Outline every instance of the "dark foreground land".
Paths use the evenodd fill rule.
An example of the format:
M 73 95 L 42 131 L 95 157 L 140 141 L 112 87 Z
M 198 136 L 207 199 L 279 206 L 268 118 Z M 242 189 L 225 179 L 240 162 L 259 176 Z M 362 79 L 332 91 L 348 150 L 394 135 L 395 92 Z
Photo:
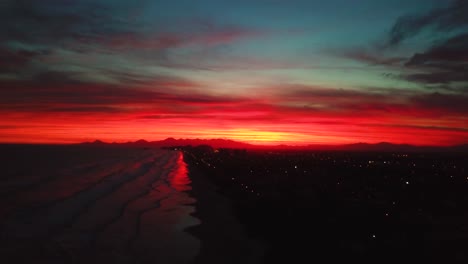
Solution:
M 84 145 L 62 146 L 32 145 L 0 145 L 0 263 L 169 263 L 260 263 L 264 252 L 263 244 L 249 238 L 233 212 L 231 202 L 217 193 L 215 185 L 194 168 L 189 171 L 182 152 L 149 147 L 110 145 Z
M 468 263 L 468 156 L 464 153 L 342 152 L 284 151 L 215 149 L 205 146 L 180 148 L 176 151 L 142 146 L 113 146 L 105 145 L 49 146 L 3 145 L 0 150 L 0 263 L 271 263 L 453 263 Z
M 198 169 L 216 185 L 220 193 L 230 198 L 236 210 L 237 216 L 244 225 L 251 237 L 266 243 L 265 263 L 345 263 L 425 263 L 468 263 L 468 155 L 464 153 L 417 153 L 367 152 L 253 151 L 221 149 L 217 150 L 207 147 L 184 147 L 185 159 L 189 164 L 189 168 Z

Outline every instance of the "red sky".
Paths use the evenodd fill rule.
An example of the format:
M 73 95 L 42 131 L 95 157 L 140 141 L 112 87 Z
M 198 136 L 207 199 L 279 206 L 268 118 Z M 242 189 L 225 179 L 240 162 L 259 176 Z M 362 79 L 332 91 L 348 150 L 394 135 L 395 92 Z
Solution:
M 251 143 L 270 144 L 286 143 L 291 144 L 337 144 L 361 142 L 373 143 L 382 141 L 423 145 L 448 145 L 466 142 L 468 135 L 466 125 L 466 116 L 460 114 L 449 106 L 429 106 L 433 97 L 415 96 L 410 98 L 392 94 L 349 92 L 339 90 L 314 88 L 314 93 L 306 87 L 288 87 L 290 92 L 274 95 L 274 87 L 261 98 L 251 98 L 227 96 L 206 96 L 187 91 L 196 89 L 183 83 L 187 92 L 175 95 L 171 93 L 155 92 L 151 90 L 119 88 L 112 86 L 95 86 L 87 84 L 75 84 L 65 87 L 45 83 L 40 85 L 26 84 L 15 86 L 14 92 L 10 92 L 11 100 L 18 98 L 16 102 L 9 104 L 2 114 L 2 138 L 4 142 L 66 143 L 87 141 L 97 139 L 120 142 L 139 139 L 156 140 L 171 136 L 177 138 L 228 138 Z M 36 102 L 25 100 L 14 93 L 29 93 L 35 95 Z M 303 105 L 311 101 L 320 103 L 315 106 Z M 435 101 L 442 95 L 433 95 Z
M 0 142 L 21 143 L 71 143 L 96 140 L 123 142 L 144 139 L 151 141 L 167 138 L 225 138 L 259 144 L 331 144 L 392 142 L 420 145 L 448 145 L 468 143 L 468 31 L 468 24 L 464 16 L 468 10 L 467 1 L 362 1 L 358 4 L 339 1 L 295 1 L 293 6 L 288 2 L 276 1 L 267 5 L 264 1 L 243 1 L 223 4 L 197 0 L 190 8 L 182 8 L 179 1 L 151 1 L 138 4 L 126 1 L 20 1 L 7 0 L 2 3 L 0 14 L 4 19 L 0 41 Z

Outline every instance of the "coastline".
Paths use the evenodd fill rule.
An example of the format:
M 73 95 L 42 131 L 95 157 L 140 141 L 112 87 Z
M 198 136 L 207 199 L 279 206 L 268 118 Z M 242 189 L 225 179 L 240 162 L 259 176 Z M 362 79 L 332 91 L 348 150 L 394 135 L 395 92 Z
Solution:
M 188 166 L 192 189 L 187 192 L 196 199 L 195 206 L 195 211 L 192 215 L 200 220 L 201 224 L 187 228 L 184 230 L 199 239 L 201 243 L 201 248 L 199 253 L 192 262 L 193 264 L 228 263 L 262 263 L 266 248 L 260 241 L 253 240 L 247 236 L 244 226 L 240 223 L 235 215 L 231 201 L 227 198 L 218 193 L 217 188 L 209 179 L 205 177 L 199 169 L 193 164 L 193 160 L 184 153 L 184 160 Z

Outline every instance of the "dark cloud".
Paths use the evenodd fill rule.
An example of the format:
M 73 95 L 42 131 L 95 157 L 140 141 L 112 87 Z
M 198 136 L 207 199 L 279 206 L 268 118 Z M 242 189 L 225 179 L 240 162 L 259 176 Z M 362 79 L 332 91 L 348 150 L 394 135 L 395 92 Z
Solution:
M 377 89 L 373 91 L 323 88 L 319 87 L 293 86 L 287 88 L 284 92 L 280 93 L 277 100 L 281 102 L 282 107 L 280 111 L 290 113 L 320 113 L 320 115 L 327 115 L 331 117 L 343 116 L 380 116 L 392 113 L 405 111 L 409 106 L 404 103 L 407 96 L 398 90 L 382 90 Z
M 80 66 L 79 68 L 93 70 L 96 65 L 92 65 L 94 58 L 89 57 L 85 60 L 81 58 L 91 55 L 113 54 L 121 58 L 129 59 L 130 64 L 139 66 L 144 65 L 160 65 L 165 67 L 206 69 L 219 68 L 217 64 L 213 65 L 212 61 L 219 62 L 218 49 L 237 41 L 265 36 L 270 33 L 239 26 L 217 23 L 211 20 L 191 21 L 177 21 L 175 28 L 172 21 L 167 21 L 165 25 L 154 25 L 148 26 L 148 21 L 143 17 L 132 15 L 144 9 L 148 1 L 142 2 L 128 6 L 106 4 L 87 1 L 45 0 L 41 1 L 31 0 L 6 0 L 1 2 L 0 15 L 3 21 L 0 25 L 0 45 L 5 50 L 0 50 L 0 71 L 27 73 L 41 71 L 47 71 L 48 64 L 46 59 L 43 64 L 35 64 L 33 69 L 23 68 L 31 58 L 23 55 L 15 54 L 20 47 L 29 46 L 32 52 L 38 48 L 49 50 L 49 55 L 56 51 L 62 52 L 52 59 L 65 65 Z M 193 51 L 174 55 L 171 50 L 179 47 L 189 47 Z M 113 65 L 105 65 L 101 63 L 98 67 L 110 69 L 114 69 Z M 129 79 L 125 76 L 113 75 L 119 79 Z M 221 53 L 225 55 L 226 50 L 222 49 Z M 222 62 L 230 61 L 228 57 Z
M 189 114 L 160 114 L 156 115 L 146 115 L 140 116 L 137 118 L 146 119 L 154 119 L 158 120 L 163 119 L 190 119 L 194 117 L 193 115 Z M 213 119 L 213 115 L 209 115 L 197 114 L 196 117 L 200 119 Z
M 464 115 L 468 114 L 468 95 L 450 94 L 444 94 L 436 92 L 435 93 L 418 95 L 411 98 L 411 102 L 417 107 L 425 109 L 455 113 L 459 113 Z
M 378 124 L 371 124 L 367 126 L 382 126 L 389 127 L 408 128 L 414 129 L 429 130 L 448 131 L 455 131 L 464 132 L 468 132 L 468 128 L 453 127 L 437 126 L 428 126 L 408 125 L 400 125 L 392 124 L 386 125 Z
M 334 89 L 315 87 L 299 86 L 295 87 L 293 85 L 278 95 L 278 99 L 283 103 L 284 109 L 281 109 L 282 112 L 318 112 L 331 114 L 336 113 L 345 113 L 350 116 L 382 116 L 395 114 L 399 114 L 407 116 L 440 116 L 457 114 L 468 115 L 468 95 L 457 93 L 425 93 L 404 89 L 380 89 L 355 90 Z M 273 98 L 272 102 L 276 102 Z
M 108 49 L 150 49 L 155 50 L 193 44 L 211 46 L 229 43 L 238 39 L 261 36 L 266 33 L 231 25 L 219 25 L 211 21 L 198 22 L 194 21 L 186 21 L 185 30 L 176 32 L 168 31 L 162 26 L 149 28 L 131 14 L 135 12 L 131 10 L 121 10 L 123 6 L 104 5 L 90 2 L 47 0 L 38 1 L 34 0 L 8 0 L 0 12 L 1 17 L 8 22 L 0 24 L 0 28 L 3 33 L 0 37 L 0 41 L 14 40 L 32 44 L 46 44 L 63 46 L 69 48 L 75 48 L 80 51 L 87 50 L 81 45 L 101 45 Z M 135 5 L 134 9 L 143 9 L 145 6 Z
M 414 74 L 410 74 L 404 75 L 405 79 L 410 81 L 415 82 L 426 84 L 440 84 L 456 82 L 468 82 L 467 70 L 463 71 L 442 71 L 423 73 Z M 436 86 L 439 88 L 450 90 L 457 90 L 449 86 L 447 87 L 442 86 Z M 466 90 L 468 87 L 464 87 L 466 88 L 461 88 L 461 90 Z
M 16 50 L 9 49 L 5 47 L 0 46 L 0 73 L 11 72 L 15 72 L 20 68 L 25 66 L 32 60 L 36 57 L 46 54 L 46 52 L 40 51 L 31 51 L 22 49 Z
M 364 104 L 371 101 L 376 102 L 390 101 L 395 99 L 394 95 L 380 91 L 376 92 L 363 91 L 359 90 L 323 88 L 321 87 L 298 86 L 293 86 L 285 88 L 285 92 L 280 93 L 280 97 L 279 100 L 298 102 L 327 105 L 331 107 L 341 107 L 345 105 L 356 104 Z
M 48 0 L 39 1 L 29 0 L 4 0 L 0 9 L 0 16 L 3 20 L 0 24 L 0 65 L 0 71 L 8 71 L 27 75 L 32 72 L 47 71 L 47 63 L 48 55 L 53 55 L 55 51 L 60 50 L 86 51 L 98 39 L 126 30 L 130 22 L 125 19 L 115 18 L 108 9 L 91 2 Z M 34 65 L 34 69 L 28 68 L 28 62 L 35 59 L 39 59 L 40 55 L 41 62 Z M 64 64 L 68 63 L 63 59 Z
M 448 32 L 468 25 L 468 1 L 464 0 L 457 0 L 445 8 L 435 9 L 428 13 L 420 15 L 409 15 L 399 18 L 392 28 L 390 32 L 388 43 L 391 46 L 400 44 L 404 40 L 412 37 L 424 30 L 430 28 L 434 30 Z
M 419 69 L 423 71 L 422 73 L 412 74 L 407 75 L 404 77 L 410 81 L 433 84 L 446 84 L 454 82 L 468 82 L 468 33 L 450 38 L 442 43 L 433 47 L 425 52 L 415 54 L 405 65 L 408 67 Z
M 0 27 L 3 33 L 0 40 L 12 40 L 24 42 L 30 44 L 47 44 L 62 45 L 68 40 L 75 40 L 85 36 L 89 37 L 98 35 L 103 32 L 106 26 L 109 27 L 109 22 L 112 22 L 112 26 L 119 21 L 108 21 L 112 18 L 106 12 L 104 8 L 95 4 L 81 4 L 65 1 L 43 0 L 45 1 L 23 0 L 7 0 L 7 2 L 0 12 L 3 18 L 8 23 L 2 23 Z M 103 24 L 104 19 L 107 23 Z
M 380 51 L 371 51 L 364 49 L 353 49 L 342 53 L 343 56 L 353 60 L 359 61 L 371 65 L 383 65 L 387 66 L 400 65 L 408 59 L 404 57 L 386 56 Z
M 363 48 L 351 49 L 339 55 L 374 66 L 379 65 L 401 70 L 401 74 L 388 73 L 383 76 L 390 78 L 402 79 L 419 84 L 429 89 L 433 89 L 464 93 L 468 92 L 468 45 L 468 1 L 458 0 L 449 2 L 448 7 L 434 9 L 426 13 L 401 17 L 394 24 L 389 34 L 385 45 L 375 45 L 371 48 Z M 395 50 L 387 47 L 400 45 L 403 41 L 426 30 L 433 31 L 435 40 L 428 49 L 416 53 L 408 58 L 391 55 Z
M 419 53 L 414 55 L 406 64 L 408 66 L 433 66 L 439 68 L 446 67 L 442 64 L 437 64 L 443 62 L 459 62 L 468 63 L 468 33 L 458 35 L 448 39 L 442 43 L 433 47 L 427 51 L 423 53 Z M 451 65 L 447 64 L 447 69 L 452 69 Z
M 422 73 L 404 75 L 406 76 L 403 77 L 411 81 L 430 84 L 449 84 L 453 82 L 468 82 L 468 33 L 463 34 L 452 37 L 442 43 L 437 45 L 422 53 L 415 54 L 405 65 L 411 68 L 420 69 Z
M 187 107 L 193 109 L 197 107 L 224 105 L 231 105 L 249 100 L 239 98 L 215 96 L 196 92 L 197 84 L 183 79 L 165 76 L 157 77 L 147 81 L 146 86 L 130 87 L 124 85 L 95 83 L 86 82 L 75 79 L 72 74 L 60 72 L 46 72 L 37 75 L 33 78 L 28 80 L 8 80 L 0 81 L 0 104 L 2 109 L 33 111 L 68 112 L 112 112 L 125 111 L 129 109 L 154 108 L 183 109 Z
M 119 113 L 126 112 L 125 109 L 119 108 L 120 107 L 100 106 L 66 106 L 62 107 L 58 106 L 43 106 L 42 111 L 46 112 L 65 113 L 63 112 L 70 113 L 91 113 L 89 114 L 98 113 Z
M 468 1 L 459 0 L 455 1 L 451 1 L 447 7 L 443 8 L 434 9 L 424 14 L 401 16 L 394 24 L 388 36 L 387 43 L 383 46 L 377 45 L 372 49 L 366 49 L 362 48 L 358 49 L 350 50 L 342 54 L 346 57 L 358 61 L 366 63 L 370 65 L 379 65 L 395 67 L 403 71 L 401 74 L 389 74 L 383 75 L 389 78 L 394 78 L 403 79 L 412 82 L 421 84 L 430 89 L 437 89 L 464 92 L 468 91 L 468 46 Z M 416 53 L 408 58 L 392 56 L 387 55 L 394 49 L 388 49 L 388 47 L 399 45 L 403 41 L 420 33 L 425 30 L 431 30 L 436 32 L 437 40 L 427 50 Z
M 108 104 L 149 103 L 160 95 L 164 95 L 161 91 L 165 89 L 170 89 L 177 84 L 178 79 L 172 79 L 168 77 L 153 80 L 154 90 L 136 89 L 125 88 L 119 85 L 84 82 L 76 79 L 72 73 L 50 71 L 41 73 L 28 80 L 19 80 L 1 81 L 0 98 L 0 102 L 7 104 L 10 103 L 34 103 L 51 104 L 57 103 L 89 105 L 98 104 Z
M 430 114 L 439 116 L 452 113 L 468 115 L 468 96 L 460 94 L 440 93 L 421 94 L 405 92 L 399 89 L 383 89 L 360 90 L 336 89 L 299 85 L 287 85 L 280 89 L 275 88 L 269 92 L 270 96 L 266 98 L 247 98 L 224 95 L 215 95 L 199 92 L 199 85 L 183 79 L 166 76 L 161 76 L 148 81 L 147 85 L 136 87 L 86 82 L 75 79 L 73 74 L 58 72 L 49 72 L 40 74 L 29 80 L 20 80 L 0 81 L 0 109 L 7 110 L 35 112 L 82 112 L 93 113 L 144 112 L 148 109 L 148 114 L 142 114 L 141 117 L 147 119 L 179 118 L 194 114 L 207 116 L 212 113 L 265 112 L 263 118 L 267 118 L 266 112 L 273 119 L 286 114 L 336 116 L 372 116 L 398 114 L 417 116 Z M 235 118 L 250 119 L 253 117 L 240 115 Z

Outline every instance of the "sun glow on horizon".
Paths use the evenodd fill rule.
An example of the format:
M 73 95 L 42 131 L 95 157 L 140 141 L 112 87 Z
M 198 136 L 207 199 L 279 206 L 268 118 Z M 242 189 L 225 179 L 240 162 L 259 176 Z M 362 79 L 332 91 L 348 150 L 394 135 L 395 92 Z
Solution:
M 467 29 L 465 21 L 459 19 L 460 11 L 467 7 L 462 0 L 452 2 L 416 0 L 379 3 L 342 1 L 324 5 L 322 1 L 304 0 L 297 5 L 287 1 L 275 1 L 274 5 L 266 1 L 221 1 L 196 1 L 195 8 L 183 9 L 177 1 L 144 1 L 138 4 L 122 0 L 104 1 L 12 1 L 2 6 L 5 33 L 0 42 L 0 142 L 9 143 L 65 144 L 98 140 L 120 143 L 140 140 L 156 141 L 168 138 L 203 139 L 227 139 L 261 145 L 297 145 L 320 144 L 330 145 L 385 142 L 416 145 L 452 145 L 468 143 L 468 80 L 466 73 Z M 440 21 L 449 21 L 453 27 L 447 29 L 439 26 Z M 63 25 L 58 31 L 50 30 L 52 24 Z M 379 14 L 378 23 L 362 23 L 375 20 L 374 14 Z M 325 25 L 319 30 L 313 30 L 313 25 Z M 278 15 L 283 19 L 272 19 Z

